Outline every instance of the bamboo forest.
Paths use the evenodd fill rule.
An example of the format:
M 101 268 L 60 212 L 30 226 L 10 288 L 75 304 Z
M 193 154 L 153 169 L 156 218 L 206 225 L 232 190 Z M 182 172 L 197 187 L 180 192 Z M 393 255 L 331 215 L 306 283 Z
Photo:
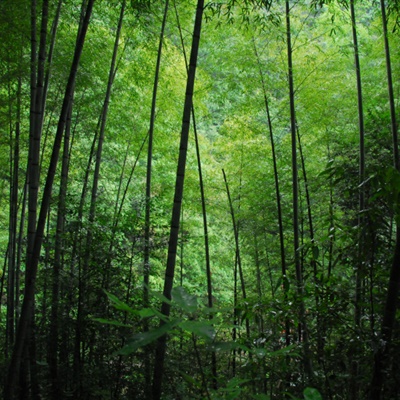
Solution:
M 400 110 L 400 0 L 0 0 L 0 398 L 7 400 L 142 400 L 202 399 L 400 400 L 400 163 L 398 133 Z

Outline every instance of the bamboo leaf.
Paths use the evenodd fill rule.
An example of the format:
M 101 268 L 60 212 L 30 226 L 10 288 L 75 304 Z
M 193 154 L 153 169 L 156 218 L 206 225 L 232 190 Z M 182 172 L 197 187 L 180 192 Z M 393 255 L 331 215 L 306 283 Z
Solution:
M 166 297 L 161 293 L 156 291 L 150 290 L 149 289 L 149 293 L 153 296 L 159 300 L 163 302 L 171 305 L 172 303 L 172 301 Z
M 164 324 L 155 329 L 145 332 L 140 333 L 133 336 L 127 344 L 121 349 L 114 353 L 114 355 L 129 355 L 136 351 L 141 347 L 145 346 L 153 342 L 174 328 L 179 322 L 179 320 L 175 320 Z
M 304 399 L 307 400 L 323 400 L 321 395 L 317 389 L 308 387 L 304 390 L 303 395 L 304 393 Z
M 148 318 L 154 316 L 158 314 L 158 311 L 150 308 L 145 308 L 138 311 L 139 316 L 143 319 L 144 318 Z
M 132 328 L 132 326 L 127 324 L 122 323 L 114 320 L 109 320 L 102 318 L 91 318 L 93 321 L 98 322 L 104 324 L 112 325 L 121 327 Z
M 133 315 L 138 315 L 139 313 L 138 311 L 133 309 L 128 305 L 122 301 L 120 300 L 114 295 L 104 290 L 105 293 L 111 302 L 114 308 L 119 309 L 117 310 L 125 311 Z
M 178 306 L 188 313 L 194 313 L 197 309 L 197 297 L 194 295 L 189 294 L 183 287 L 179 286 L 172 289 L 172 298 L 174 302 L 176 302 Z
M 209 324 L 209 322 L 201 321 L 183 321 L 180 325 L 181 328 L 188 331 L 193 333 L 199 336 L 210 340 L 214 340 L 216 333 L 214 327 Z

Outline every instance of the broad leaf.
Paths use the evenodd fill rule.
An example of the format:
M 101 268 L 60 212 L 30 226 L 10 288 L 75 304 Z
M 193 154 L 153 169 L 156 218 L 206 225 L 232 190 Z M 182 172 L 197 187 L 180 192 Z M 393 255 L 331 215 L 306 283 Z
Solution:
M 149 293 L 153 296 L 159 300 L 163 302 L 171 305 L 172 303 L 172 301 L 164 296 L 161 292 L 150 290 L 149 289 Z
M 202 337 L 207 339 L 212 340 L 214 339 L 216 334 L 215 331 L 214 327 L 209 324 L 209 322 L 199 321 L 183 321 L 180 325 L 181 328 Z
M 141 347 L 145 346 L 153 342 L 174 328 L 179 322 L 179 320 L 175 320 L 170 322 L 166 323 L 155 329 L 145 332 L 140 333 L 133 336 L 125 346 L 113 354 L 117 355 L 130 355 Z
M 104 324 L 112 325 L 121 327 L 132 328 L 132 326 L 127 324 L 122 323 L 114 320 L 109 320 L 101 318 L 90 318 L 94 321 Z
M 148 318 L 157 315 L 158 312 L 156 310 L 149 308 L 139 309 L 138 313 L 141 318 Z
M 183 287 L 179 286 L 172 289 L 172 298 L 175 303 L 186 312 L 189 313 L 194 313 L 197 309 L 197 297 L 188 293 L 187 292 Z
M 137 311 L 133 309 L 125 303 L 117 298 L 116 296 L 104 290 L 105 293 L 115 308 L 122 311 L 125 311 L 133 315 L 138 315 L 138 311 Z
M 307 400 L 323 400 L 321 395 L 317 389 L 308 387 L 308 388 L 305 389 L 303 393 L 304 395 L 304 399 Z

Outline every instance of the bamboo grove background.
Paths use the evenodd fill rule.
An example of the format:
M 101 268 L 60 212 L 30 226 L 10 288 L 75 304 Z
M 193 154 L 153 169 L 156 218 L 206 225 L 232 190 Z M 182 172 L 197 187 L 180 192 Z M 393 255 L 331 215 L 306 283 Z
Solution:
M 398 26 L 400 4 L 396 1 L 265 1 L 36 0 L 0 0 L 0 241 L 1 267 L 0 373 L 4 399 L 286 399 L 398 399 L 400 383 L 399 301 L 400 267 L 398 118 L 400 53 Z

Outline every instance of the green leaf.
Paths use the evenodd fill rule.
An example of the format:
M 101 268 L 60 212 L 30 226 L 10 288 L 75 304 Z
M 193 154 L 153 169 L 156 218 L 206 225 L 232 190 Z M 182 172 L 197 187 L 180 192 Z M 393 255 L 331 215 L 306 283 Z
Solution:
M 98 322 L 104 324 L 112 325 L 121 327 L 132 328 L 132 326 L 127 324 L 122 323 L 114 320 L 109 320 L 101 318 L 91 318 L 93 321 Z
M 296 347 L 294 346 L 296 345 L 292 344 L 288 346 L 287 346 L 268 354 L 272 357 L 278 356 L 285 355 L 287 355 L 289 352 L 292 357 L 299 356 L 299 354 L 295 351 L 291 351 Z
M 178 306 L 188 313 L 194 313 L 197 309 L 197 297 L 188 293 L 187 292 L 183 287 L 179 286 L 172 289 L 172 297 L 173 301 L 177 303 Z
M 160 319 L 161 320 L 165 322 L 169 322 L 169 317 L 155 309 L 151 309 L 151 310 L 155 316 L 159 317 Z
M 138 313 L 141 318 L 148 318 L 157 315 L 158 312 L 156 310 L 149 308 L 139 309 Z
M 145 346 L 151 343 L 171 330 L 181 321 L 175 320 L 164 324 L 157 328 L 149 331 L 140 333 L 133 336 L 125 346 L 121 349 L 114 353 L 114 355 L 130 355 L 141 347 Z
M 305 400 L 323 400 L 321 395 L 317 389 L 307 387 L 304 391 L 303 393 L 304 397 Z
M 133 309 L 125 303 L 117 298 L 116 296 L 104 290 L 105 293 L 115 308 L 122 311 L 125 311 L 133 315 L 138 315 L 138 311 L 137 311 Z
M 172 303 L 172 301 L 164 296 L 163 294 L 157 291 L 149 290 L 149 293 L 153 296 L 159 300 L 163 302 L 171 305 Z
M 183 321 L 179 326 L 183 329 L 193 333 L 199 336 L 210 340 L 214 340 L 216 334 L 215 331 L 214 327 L 209 324 L 208 322 L 200 321 Z

